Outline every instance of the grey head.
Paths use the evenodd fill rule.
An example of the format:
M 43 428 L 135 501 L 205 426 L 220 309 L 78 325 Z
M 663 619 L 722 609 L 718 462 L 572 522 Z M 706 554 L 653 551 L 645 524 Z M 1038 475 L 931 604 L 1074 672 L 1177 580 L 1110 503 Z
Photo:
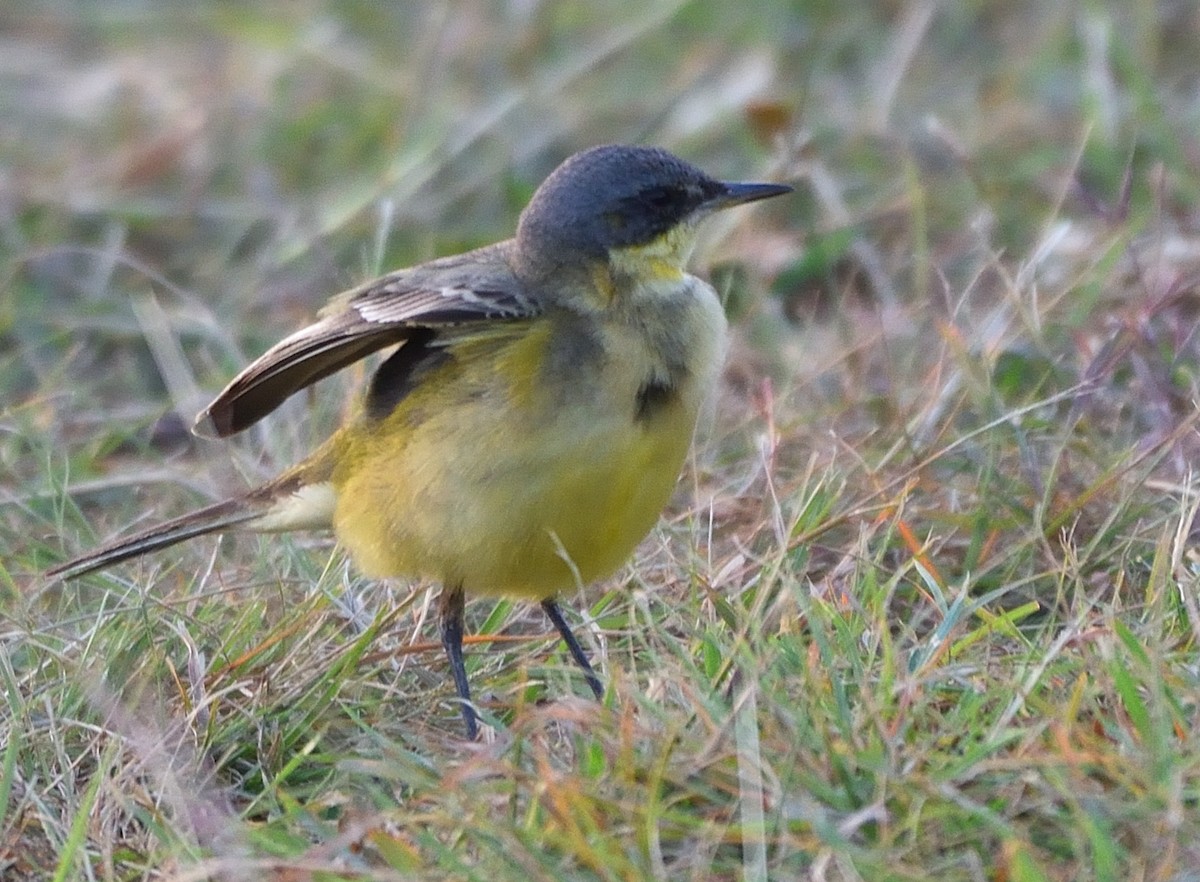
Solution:
M 792 188 L 775 184 L 728 183 L 715 180 L 699 169 L 661 148 L 619 145 L 593 147 L 568 157 L 539 187 L 519 219 L 517 243 L 522 262 L 543 272 L 605 259 L 611 250 L 647 244 L 682 224 L 693 223 L 712 211 L 789 192 Z

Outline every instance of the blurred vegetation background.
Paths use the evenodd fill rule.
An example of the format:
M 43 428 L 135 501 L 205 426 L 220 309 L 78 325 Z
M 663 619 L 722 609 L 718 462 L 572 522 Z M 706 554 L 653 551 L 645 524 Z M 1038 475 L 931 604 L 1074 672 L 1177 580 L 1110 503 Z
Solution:
M 1028 2 L 508 2 L 17 3 L 0 8 L 0 680 L 0 873 L 4 879 L 467 879 L 1200 880 L 1200 573 L 1195 556 L 1200 154 L 1200 8 L 1187 0 Z M 576 598 L 587 642 L 612 687 L 596 707 L 536 613 L 506 602 L 472 604 L 472 675 L 494 728 L 485 745 L 462 744 L 423 587 L 362 581 L 325 537 L 203 541 L 66 586 L 46 584 L 39 571 L 92 543 L 240 489 L 287 466 L 326 434 L 349 404 L 364 369 L 327 381 L 230 445 L 190 437 L 190 416 L 246 362 L 306 320 L 332 294 L 382 271 L 506 237 L 536 184 L 568 153 L 606 141 L 661 144 L 724 179 L 792 181 L 797 193 L 716 222 L 695 261 L 726 298 L 735 336 L 722 395 L 666 519 L 619 577 Z

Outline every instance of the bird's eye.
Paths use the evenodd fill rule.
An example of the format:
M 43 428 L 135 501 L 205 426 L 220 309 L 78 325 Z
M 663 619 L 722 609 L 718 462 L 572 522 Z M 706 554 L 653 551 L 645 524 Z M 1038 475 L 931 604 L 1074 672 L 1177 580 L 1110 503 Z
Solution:
M 609 229 L 615 232 L 623 230 L 626 225 L 626 219 L 620 212 L 614 211 L 610 211 L 603 214 L 603 219 Z
M 638 197 L 643 204 L 651 207 L 660 212 L 668 214 L 681 214 L 685 210 L 688 199 L 687 193 L 682 188 L 667 186 L 647 187 L 639 192 Z

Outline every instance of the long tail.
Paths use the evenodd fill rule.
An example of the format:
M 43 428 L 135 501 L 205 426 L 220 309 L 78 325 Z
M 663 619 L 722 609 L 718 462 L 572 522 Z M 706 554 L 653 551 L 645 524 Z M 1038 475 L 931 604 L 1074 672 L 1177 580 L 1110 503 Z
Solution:
M 294 471 L 243 496 L 223 501 L 157 525 L 130 536 L 115 540 L 47 570 L 45 576 L 52 579 L 70 579 L 128 559 L 165 548 L 190 538 L 231 529 L 254 532 L 277 532 L 296 529 L 327 529 L 331 526 L 334 502 L 333 490 L 327 482 L 303 483 L 298 472 Z

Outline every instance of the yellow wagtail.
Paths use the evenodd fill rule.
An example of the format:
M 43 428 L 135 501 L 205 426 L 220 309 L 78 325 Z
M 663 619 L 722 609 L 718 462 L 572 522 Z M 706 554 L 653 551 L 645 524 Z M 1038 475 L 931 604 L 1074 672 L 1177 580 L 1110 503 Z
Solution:
M 779 184 L 720 182 L 662 149 L 604 145 L 573 155 L 545 180 L 521 215 L 514 239 L 387 274 L 333 298 L 313 324 L 283 339 L 238 375 L 197 418 L 197 432 L 225 437 L 251 426 L 295 392 L 379 349 L 397 347 L 375 370 L 356 414 L 310 457 L 263 486 L 91 551 L 48 571 L 50 577 L 72 577 L 202 534 L 233 529 L 260 532 L 330 527 L 364 573 L 376 577 L 423 577 L 441 582 L 440 627 L 469 739 L 478 733 L 462 656 L 464 593 L 512 595 L 539 600 L 598 698 L 604 690 L 555 602 L 558 592 L 612 574 L 650 530 L 673 490 L 693 434 L 699 409 L 716 384 L 724 353 L 725 318 L 713 288 L 685 271 L 699 221 L 717 210 L 790 192 Z

